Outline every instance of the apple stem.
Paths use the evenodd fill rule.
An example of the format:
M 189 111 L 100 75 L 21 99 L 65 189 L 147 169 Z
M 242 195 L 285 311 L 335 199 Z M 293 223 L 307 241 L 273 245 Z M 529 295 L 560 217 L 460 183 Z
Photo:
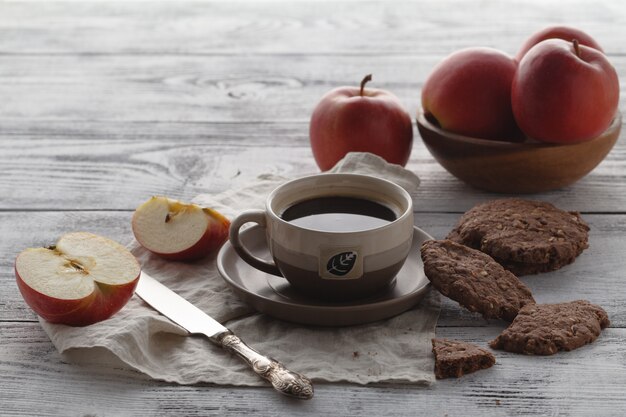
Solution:
M 573 39 L 572 41 L 575 53 L 578 58 L 580 58 L 580 53 L 579 42 L 577 39 Z
M 364 92 L 365 84 L 370 81 L 372 80 L 372 74 L 369 74 L 365 76 L 361 82 L 360 87 L 360 96 L 363 96 Z

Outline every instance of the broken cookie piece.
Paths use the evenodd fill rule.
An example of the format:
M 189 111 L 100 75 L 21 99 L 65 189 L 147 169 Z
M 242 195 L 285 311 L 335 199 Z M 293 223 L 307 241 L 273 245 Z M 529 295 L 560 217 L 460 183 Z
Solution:
M 600 334 L 601 330 L 609 326 L 610 322 L 606 311 L 600 307 L 583 300 L 554 304 L 539 304 L 527 305 L 521 309 L 514 322 L 489 344 L 492 348 L 513 352 L 534 355 L 551 355 L 561 350 L 569 351 L 593 342 Z
M 432 350 L 435 356 L 435 374 L 436 378 L 440 379 L 453 377 L 457 378 L 469 373 L 488 368 L 494 365 L 496 361 L 494 355 L 488 351 L 475 345 L 469 343 L 453 340 L 438 338 L 440 339 L 432 339 Z
M 472 312 L 478 312 L 488 319 L 501 319 L 512 321 L 522 307 L 535 302 L 531 292 L 526 285 L 510 272 L 506 270 L 488 255 L 476 250 L 449 240 L 436 241 L 432 240 L 424 243 L 420 249 L 426 275 L 436 289 Z

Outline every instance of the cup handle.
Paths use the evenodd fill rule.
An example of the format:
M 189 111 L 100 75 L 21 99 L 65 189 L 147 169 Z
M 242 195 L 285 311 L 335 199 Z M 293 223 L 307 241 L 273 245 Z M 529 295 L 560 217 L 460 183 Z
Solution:
M 267 228 L 265 212 L 262 210 L 248 210 L 237 216 L 231 223 L 229 231 L 229 240 L 238 255 L 246 262 L 253 267 L 267 273 L 282 277 L 281 273 L 274 262 L 269 262 L 251 254 L 243 245 L 240 239 L 239 229 L 245 224 L 250 222 L 255 223 L 264 228 Z

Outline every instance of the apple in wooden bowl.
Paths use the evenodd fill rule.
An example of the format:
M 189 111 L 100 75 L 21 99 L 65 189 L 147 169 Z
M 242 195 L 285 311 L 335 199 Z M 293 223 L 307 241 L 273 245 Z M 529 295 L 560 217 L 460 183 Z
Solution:
M 518 62 L 498 51 L 487 48 L 471 48 L 454 53 L 440 63 L 425 82 L 422 92 L 423 113 L 418 115 L 418 129 L 426 146 L 440 164 L 458 178 L 476 187 L 491 191 L 513 193 L 530 193 L 546 191 L 570 185 L 594 169 L 605 157 L 618 139 L 622 120 L 618 107 L 620 90 L 617 72 L 601 50 L 583 45 L 578 40 L 546 39 L 532 46 Z
M 553 144 L 534 141 L 517 142 L 497 141 L 466 136 L 441 129 L 434 120 L 430 120 L 421 112 L 417 119 L 417 126 L 424 143 L 435 159 L 451 174 L 474 187 L 494 192 L 513 193 L 536 193 L 561 188 L 572 184 L 592 171 L 606 156 L 618 140 L 622 122 L 621 114 L 617 113 L 608 128 L 600 135 L 590 140 L 568 144 Z

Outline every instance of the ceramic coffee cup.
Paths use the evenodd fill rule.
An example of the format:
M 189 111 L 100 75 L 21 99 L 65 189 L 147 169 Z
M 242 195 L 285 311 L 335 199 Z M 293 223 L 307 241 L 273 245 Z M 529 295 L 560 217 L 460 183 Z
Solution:
M 230 242 L 240 257 L 252 266 L 267 273 L 285 277 L 296 290 L 313 297 L 325 299 L 344 300 L 366 297 L 387 288 L 405 261 L 410 250 L 413 234 L 413 208 L 411 196 L 401 187 L 389 181 L 366 175 L 342 174 L 320 174 L 297 179 L 283 184 L 269 194 L 264 210 L 251 210 L 243 212 L 232 221 L 230 229 Z M 335 201 L 343 200 L 359 203 L 356 207 L 383 206 L 386 213 L 391 212 L 393 217 L 389 218 L 380 225 L 372 226 L 366 220 L 361 231 L 359 222 L 353 220 L 350 231 L 318 230 L 315 225 L 299 226 L 296 221 L 283 218 L 288 209 L 301 203 L 321 199 L 332 206 Z M 274 262 L 269 262 L 254 256 L 242 245 L 239 235 L 240 228 L 247 223 L 256 223 L 265 229 L 267 243 Z M 335 212 L 327 207 L 325 212 Z

